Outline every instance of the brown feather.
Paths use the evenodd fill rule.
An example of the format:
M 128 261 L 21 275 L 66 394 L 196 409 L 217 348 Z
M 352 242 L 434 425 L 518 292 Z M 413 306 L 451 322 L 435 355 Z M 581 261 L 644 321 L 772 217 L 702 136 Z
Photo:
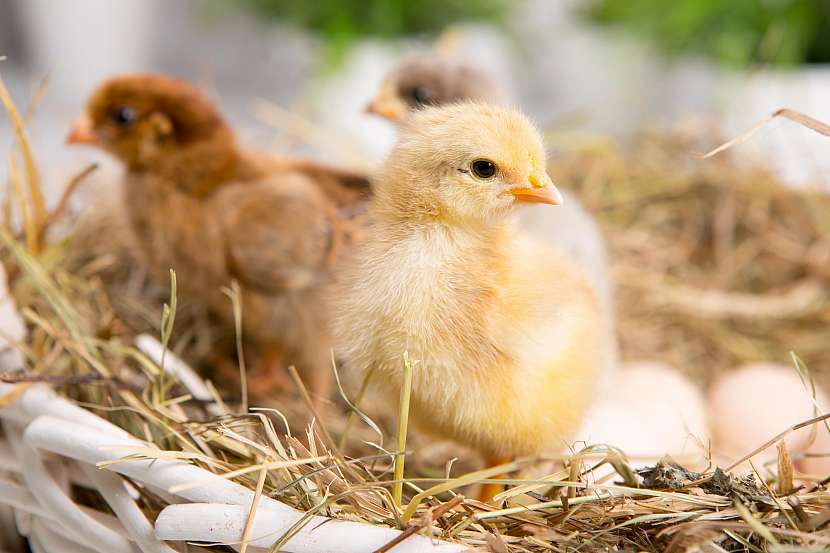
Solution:
M 232 323 L 231 305 L 220 290 L 236 279 L 242 287 L 243 323 L 246 334 L 273 349 L 279 350 L 283 361 L 311 374 L 310 383 L 326 381 L 330 346 L 327 298 L 337 264 L 351 242 L 350 218 L 342 214 L 344 210 L 359 211 L 371 191 L 367 177 L 307 161 L 246 152 L 239 146 L 233 132 L 207 97 L 186 82 L 158 75 L 132 74 L 106 81 L 93 95 L 86 110 L 99 146 L 125 163 L 124 197 L 132 230 L 149 268 L 162 285 L 167 283 L 169 267 L 177 271 L 183 299 L 203 303 Z

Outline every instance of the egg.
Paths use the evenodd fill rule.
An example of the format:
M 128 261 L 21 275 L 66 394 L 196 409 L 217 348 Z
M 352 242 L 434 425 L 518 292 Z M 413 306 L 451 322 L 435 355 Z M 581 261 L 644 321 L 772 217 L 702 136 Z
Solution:
M 789 427 L 814 417 L 814 405 L 811 397 L 796 370 L 788 366 L 769 363 L 756 363 L 742 366 L 720 376 L 712 385 L 708 397 L 709 418 L 711 425 L 713 451 L 720 462 L 727 465 L 738 460 Z M 788 448 L 795 458 L 809 446 L 811 428 L 805 428 L 787 435 L 785 439 Z M 751 459 L 756 467 L 774 461 L 777 457 L 777 450 L 773 445 Z M 823 407 L 827 407 L 827 395 L 818 389 L 816 400 Z M 815 466 L 811 461 L 798 461 L 804 466 Z M 739 472 L 751 468 L 743 465 Z M 821 447 L 817 440 L 813 447 Z M 827 463 L 826 459 L 815 459 L 822 462 Z M 820 432 L 827 433 L 826 429 L 820 428 Z
M 830 475 L 830 432 L 824 424 L 818 424 L 814 441 L 807 446 L 805 453 L 813 456 L 801 458 L 795 462 L 796 467 L 801 473 L 818 476 L 822 478 Z
M 708 431 L 703 394 L 694 384 L 670 366 L 651 362 L 638 362 L 625 365 L 613 376 L 609 391 L 597 400 L 577 435 L 577 439 L 589 444 L 603 443 L 615 446 L 624 451 L 635 467 L 652 464 L 667 454 L 688 468 L 702 468 L 706 466 L 705 454 L 708 441 Z

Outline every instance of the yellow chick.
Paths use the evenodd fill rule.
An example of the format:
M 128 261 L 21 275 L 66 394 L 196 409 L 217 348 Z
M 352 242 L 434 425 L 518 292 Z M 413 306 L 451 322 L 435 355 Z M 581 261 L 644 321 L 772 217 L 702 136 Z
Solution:
M 415 112 L 426 107 L 435 107 L 462 101 L 479 101 L 499 105 L 508 105 L 508 96 L 502 86 L 504 78 L 497 80 L 481 68 L 473 64 L 438 54 L 422 54 L 406 58 L 386 75 L 377 93 L 367 107 L 367 111 L 382 116 L 398 126 Z M 608 345 L 617 358 L 614 299 L 614 287 L 610 271 L 605 239 L 595 219 L 575 195 L 563 189 L 564 206 L 553 214 L 544 204 L 521 210 L 515 214 L 520 229 L 538 237 L 551 247 L 571 258 L 585 271 L 604 309 L 604 324 L 609 335 Z M 607 389 L 610 385 L 614 363 L 608 365 L 609 372 L 603 380 L 603 387 Z
M 600 306 L 584 273 L 572 262 L 513 226 L 511 213 L 525 203 L 561 204 L 562 198 L 545 171 L 545 152 L 538 132 L 524 116 L 506 109 L 469 102 L 418 111 L 403 125 L 398 142 L 377 179 L 370 209 L 372 221 L 364 243 L 346 268 L 337 301 L 335 329 L 337 349 L 349 370 L 373 371 L 373 380 L 389 398 L 397 398 L 403 378 L 404 351 L 414 360 L 410 416 L 419 428 L 439 437 L 450 438 L 479 450 L 491 466 L 513 457 L 560 449 L 578 425 L 594 397 L 594 387 L 608 359 L 607 334 L 602 331 Z M 498 488 L 483 489 L 482 499 L 489 499 Z

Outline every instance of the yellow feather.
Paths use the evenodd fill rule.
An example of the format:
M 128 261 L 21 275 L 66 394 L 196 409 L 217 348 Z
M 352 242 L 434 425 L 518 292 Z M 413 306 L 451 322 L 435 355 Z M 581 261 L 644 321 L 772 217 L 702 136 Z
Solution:
M 528 121 L 512 111 L 476 104 L 462 104 L 424 111 L 412 117 L 379 178 L 371 208 L 373 222 L 361 251 L 344 274 L 335 327 L 338 349 L 348 368 L 360 372 L 375 368 L 378 384 L 389 398 L 397 398 L 402 380 L 404 351 L 415 361 L 411 397 L 411 419 L 421 430 L 472 446 L 489 457 L 533 454 L 545 450 L 562 450 L 592 401 L 598 376 L 608 361 L 611 348 L 601 322 L 600 308 L 585 275 L 576 265 L 519 233 L 512 225 L 501 191 L 525 182 L 545 156 L 538 134 Z M 490 158 L 500 167 L 497 179 L 475 180 L 465 170 L 471 159 Z

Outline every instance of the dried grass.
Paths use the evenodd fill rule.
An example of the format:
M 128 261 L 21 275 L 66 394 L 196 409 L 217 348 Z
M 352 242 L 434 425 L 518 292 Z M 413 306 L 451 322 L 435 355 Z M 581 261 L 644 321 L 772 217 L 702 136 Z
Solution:
M 747 362 L 776 362 L 791 366 L 791 351 L 796 353 L 819 382 L 830 387 L 830 358 L 826 355 L 830 336 L 830 297 L 827 286 L 830 269 L 830 198 L 823 192 L 785 187 L 775 174 L 759 166 L 742 163 L 728 152 L 703 161 L 694 152 L 707 151 L 713 142 L 698 130 L 641 136 L 624 150 L 603 140 L 563 154 L 549 165 L 555 181 L 575 186 L 583 201 L 597 214 L 609 242 L 617 291 L 618 326 L 623 358 L 633 360 L 661 360 L 677 368 L 704 385 L 720 372 Z
M 468 455 L 456 464 L 421 437 L 399 435 L 398 448 L 407 447 L 408 478 L 399 478 L 403 452 L 384 450 L 381 429 L 394 427 L 394 420 L 374 422 L 362 413 L 346 418 L 345 401 L 319 414 L 301 438 L 291 434 L 307 421 L 311 403 L 296 397 L 278 398 L 264 408 L 236 411 L 235 384 L 207 388 L 222 390 L 212 401 L 192 399 L 176 379 L 131 345 L 136 334 L 150 331 L 207 375 L 217 334 L 209 316 L 185 306 L 175 307 L 176 297 L 152 287 L 135 261 L 116 209 L 107 205 L 101 215 L 81 220 L 70 238 L 50 245 L 29 243 L 4 231 L 0 236 L 2 262 L 11 269 L 13 294 L 29 324 L 27 378 L 51 381 L 63 394 L 148 442 L 130 458 L 180 458 L 307 512 L 401 528 L 406 536 L 418 532 L 464 543 L 472 549 L 517 552 L 626 550 L 631 551 L 818 551 L 830 548 L 830 496 L 826 484 L 794 472 L 784 447 L 779 462 L 785 479 L 779 482 L 729 476 L 718 469 L 694 474 L 667 461 L 637 476 L 621 451 L 596 445 L 562 458 L 517 460 L 502 466 L 478 471 Z M 660 357 L 689 372 L 705 377 L 744 360 L 785 359 L 792 348 L 815 370 L 826 366 L 828 302 L 824 288 L 830 252 L 826 197 L 782 189 L 772 175 L 761 170 L 736 167 L 723 157 L 702 163 L 688 154 L 695 149 L 686 138 L 644 139 L 629 156 L 608 146 L 572 152 L 552 164 L 559 181 L 573 183 L 606 225 L 615 259 L 623 350 L 626 357 Z M 500 507 L 481 504 L 459 494 L 488 481 L 507 484 Z M 164 499 L 141 487 L 141 506 L 151 518 L 165 506 Z M 42 237 L 49 215 L 27 215 L 38 222 L 27 236 Z M 554 460 L 560 468 L 547 476 L 526 478 L 541 465 Z M 276 552 L 307 519 L 302 520 L 273 545 Z M 235 359 L 237 343 L 229 338 L 226 358 Z M 600 476 L 607 465 L 614 467 L 614 476 Z

